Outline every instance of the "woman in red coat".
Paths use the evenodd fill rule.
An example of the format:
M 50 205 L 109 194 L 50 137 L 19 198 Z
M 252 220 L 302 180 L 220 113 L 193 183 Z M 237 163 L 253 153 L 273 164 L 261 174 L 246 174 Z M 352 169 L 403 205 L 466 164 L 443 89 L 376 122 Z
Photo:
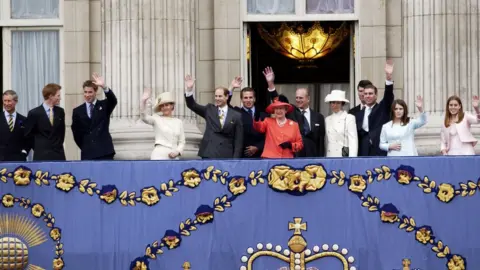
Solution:
M 293 158 L 295 153 L 299 152 L 303 147 L 303 143 L 298 124 L 294 121 L 287 119 L 285 115 L 293 111 L 293 106 L 287 103 L 275 101 L 266 108 L 266 112 L 269 114 L 273 114 L 273 118 L 267 118 L 263 121 L 257 121 L 260 120 L 256 118 L 253 124 L 254 129 L 261 133 L 266 133 L 264 150 L 261 156 L 263 158 Z

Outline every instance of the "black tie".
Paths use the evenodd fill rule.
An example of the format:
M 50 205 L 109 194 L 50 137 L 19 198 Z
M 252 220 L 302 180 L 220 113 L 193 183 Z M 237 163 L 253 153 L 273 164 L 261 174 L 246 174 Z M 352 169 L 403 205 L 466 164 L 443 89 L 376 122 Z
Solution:
M 252 109 L 248 108 L 247 111 L 253 119 L 253 117 L 254 117 Z
M 303 125 L 304 133 L 305 135 L 310 132 L 310 128 L 309 124 L 305 115 L 306 111 L 307 110 L 303 110 L 302 112 L 303 118 Z
M 94 106 L 94 104 L 92 103 L 90 103 L 90 118 L 93 118 Z

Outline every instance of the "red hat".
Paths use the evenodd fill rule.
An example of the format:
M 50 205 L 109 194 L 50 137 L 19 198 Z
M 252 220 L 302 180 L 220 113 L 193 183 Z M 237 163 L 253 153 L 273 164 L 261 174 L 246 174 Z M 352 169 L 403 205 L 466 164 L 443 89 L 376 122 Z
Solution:
M 294 109 L 293 106 L 287 103 L 282 102 L 278 101 L 275 101 L 269 105 L 266 109 L 266 112 L 269 114 L 273 114 L 275 108 L 285 106 L 283 107 L 287 107 L 287 113 L 291 113 L 293 110 Z

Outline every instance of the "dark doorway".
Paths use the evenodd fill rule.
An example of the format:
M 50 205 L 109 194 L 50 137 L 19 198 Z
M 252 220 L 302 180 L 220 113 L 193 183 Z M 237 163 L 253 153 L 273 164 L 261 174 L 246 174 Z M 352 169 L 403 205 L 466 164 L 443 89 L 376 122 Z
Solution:
M 351 41 L 350 37 L 346 37 L 340 45 L 334 50 L 328 54 L 318 59 L 314 60 L 310 67 L 303 67 L 298 60 L 289 58 L 277 52 L 270 47 L 260 35 L 258 29 L 258 23 L 249 23 L 250 46 L 251 76 L 251 85 L 257 92 L 257 105 L 260 109 L 264 109 L 270 102 L 268 98 L 267 84 L 262 73 L 265 67 L 271 66 L 275 73 L 275 84 L 313 84 L 318 85 L 327 83 L 332 84 L 348 84 L 350 80 Z M 331 27 L 336 28 L 345 22 L 320 22 L 320 25 L 325 29 Z M 279 28 L 282 22 L 271 22 L 265 23 L 261 22 L 262 26 L 266 29 L 271 28 Z M 293 24 L 301 24 L 306 30 L 315 22 L 290 22 Z M 322 106 L 318 101 L 316 106 Z M 319 89 L 310 89 L 310 91 L 315 91 Z M 289 101 L 294 104 L 294 99 Z M 319 108 L 311 108 L 319 111 Z

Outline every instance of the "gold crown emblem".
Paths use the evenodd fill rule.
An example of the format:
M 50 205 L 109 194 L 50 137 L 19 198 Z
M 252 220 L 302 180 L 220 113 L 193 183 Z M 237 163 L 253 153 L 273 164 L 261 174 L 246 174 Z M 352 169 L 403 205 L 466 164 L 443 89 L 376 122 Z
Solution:
M 252 266 L 254 261 L 261 256 L 265 256 L 274 257 L 283 261 L 289 264 L 289 269 L 294 270 L 302 270 L 315 269 L 313 268 L 306 268 L 307 263 L 326 257 L 333 257 L 338 259 L 342 264 L 342 270 L 356 270 L 356 267 L 352 265 L 355 260 L 353 256 L 347 257 L 348 251 L 346 248 L 340 249 L 338 245 L 334 244 L 331 248 L 326 244 L 322 245 L 322 247 L 314 246 L 312 250 L 308 249 L 308 243 L 302 235 L 302 231 L 307 231 L 307 223 L 302 222 L 302 218 L 294 218 L 294 221 L 289 223 L 288 229 L 294 231 L 288 242 L 288 249 L 284 249 L 279 245 L 274 246 L 270 243 L 265 244 L 261 243 L 257 243 L 256 250 L 252 247 L 247 248 L 248 255 L 242 256 L 241 260 L 245 265 L 241 266 L 240 270 L 253 270 Z

